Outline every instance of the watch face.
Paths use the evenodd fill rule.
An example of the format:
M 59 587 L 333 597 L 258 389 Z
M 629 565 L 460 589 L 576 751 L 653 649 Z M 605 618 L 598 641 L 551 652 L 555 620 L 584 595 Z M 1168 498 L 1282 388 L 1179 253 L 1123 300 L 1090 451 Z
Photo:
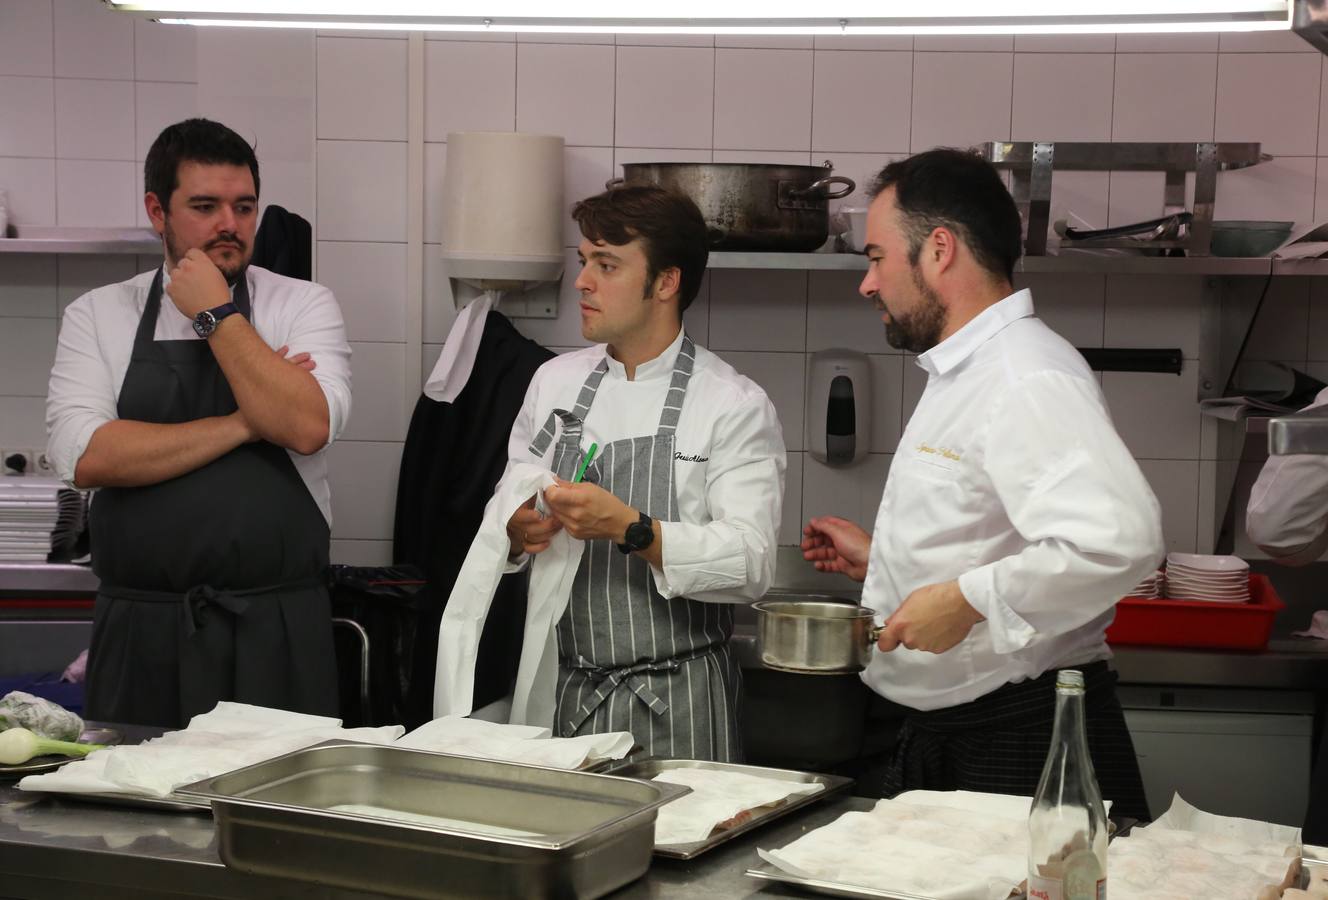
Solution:
M 638 550 L 647 548 L 653 541 L 653 529 L 649 524 L 637 521 L 629 526 L 625 535 L 626 543 Z
M 216 318 L 208 311 L 204 311 L 197 314 L 193 324 L 194 330 L 202 337 L 207 337 L 215 330 L 216 324 Z

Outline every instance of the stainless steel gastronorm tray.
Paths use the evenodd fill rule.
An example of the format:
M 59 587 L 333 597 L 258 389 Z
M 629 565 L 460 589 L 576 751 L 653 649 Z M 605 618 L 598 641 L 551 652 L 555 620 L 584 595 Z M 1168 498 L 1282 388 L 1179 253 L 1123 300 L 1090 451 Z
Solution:
M 418 898 L 458 897 L 595 898 L 642 876 L 650 864 L 657 807 L 689 791 L 679 786 L 378 745 L 331 741 L 178 789 L 177 794 L 210 800 L 218 829 L 220 857 L 228 866 L 253 874 L 294 879 L 383 895 Z
M 649 758 L 613 768 L 610 773 L 617 776 L 649 780 L 665 771 L 681 769 L 702 769 L 714 771 L 727 771 L 799 784 L 818 783 L 823 785 L 823 790 L 814 794 L 792 797 L 779 804 L 754 810 L 751 818 L 739 825 L 713 834 L 704 840 L 682 844 L 656 845 L 654 851 L 657 856 L 680 859 L 690 859 L 746 832 L 764 825 L 809 804 L 817 802 L 846 790 L 853 783 L 853 779 L 841 776 L 794 770 L 698 760 Z

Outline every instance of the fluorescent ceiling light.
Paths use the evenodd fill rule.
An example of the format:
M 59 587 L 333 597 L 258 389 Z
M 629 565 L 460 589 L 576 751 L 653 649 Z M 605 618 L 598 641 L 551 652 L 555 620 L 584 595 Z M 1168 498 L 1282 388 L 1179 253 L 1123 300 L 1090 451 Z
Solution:
M 172 24 L 334 29 L 532 32 L 728 34 L 1054 34 L 1285 30 L 1290 28 L 1290 0 L 1018 0 L 1014 3 L 983 0 L 837 0 L 820 4 L 818 14 L 809 15 L 807 0 L 670 0 L 666 3 L 625 0 L 583 0 L 550 12 L 548 0 L 470 0 L 464 5 L 425 0 L 104 0 L 110 7 Z

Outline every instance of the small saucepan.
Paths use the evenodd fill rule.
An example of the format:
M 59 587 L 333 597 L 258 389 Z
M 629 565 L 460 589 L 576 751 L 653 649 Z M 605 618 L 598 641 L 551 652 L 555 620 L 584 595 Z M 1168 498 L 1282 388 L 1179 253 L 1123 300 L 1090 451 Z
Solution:
M 765 667 L 781 671 L 806 674 L 842 674 L 859 672 L 866 668 L 882 629 L 874 624 L 874 611 L 853 603 L 818 600 L 766 600 L 755 603 L 752 608 L 757 612 L 757 640 L 761 661 Z

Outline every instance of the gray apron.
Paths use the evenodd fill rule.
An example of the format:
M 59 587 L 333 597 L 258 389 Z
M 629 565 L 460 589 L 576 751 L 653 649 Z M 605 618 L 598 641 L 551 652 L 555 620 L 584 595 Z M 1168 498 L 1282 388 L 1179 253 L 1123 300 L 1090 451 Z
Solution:
M 562 736 L 628 730 L 651 756 L 726 761 L 741 761 L 738 707 L 742 675 L 728 643 L 734 626 L 730 605 L 662 597 L 655 587 L 649 564 L 637 554 L 622 554 L 611 540 L 587 541 L 566 611 L 557 628 L 560 661 L 554 730 Z M 691 338 L 684 337 L 656 434 L 610 441 L 587 469 L 583 480 L 600 485 L 631 506 L 660 521 L 679 521 L 674 473 L 675 433 L 694 363 L 695 349 Z M 529 448 L 540 458 L 550 449 L 559 419 L 563 427 L 554 449 L 551 469 L 569 481 L 582 459 L 582 427 L 608 366 L 603 359 L 584 383 L 573 411 L 555 410 Z
M 329 527 L 285 449 L 263 440 L 242 445 L 195 470 L 157 484 L 131 488 L 103 488 L 95 495 L 89 516 L 94 570 L 100 579 L 87 672 L 85 713 L 94 720 L 177 728 L 224 699 L 321 715 L 336 715 L 338 697 L 329 595 L 322 579 L 328 561 Z M 164 281 L 159 269 L 149 292 L 118 401 L 119 418 L 156 423 L 177 423 L 232 413 L 239 407 L 207 340 L 154 340 Z M 233 298 L 243 316 L 251 314 L 246 279 L 238 279 Z

